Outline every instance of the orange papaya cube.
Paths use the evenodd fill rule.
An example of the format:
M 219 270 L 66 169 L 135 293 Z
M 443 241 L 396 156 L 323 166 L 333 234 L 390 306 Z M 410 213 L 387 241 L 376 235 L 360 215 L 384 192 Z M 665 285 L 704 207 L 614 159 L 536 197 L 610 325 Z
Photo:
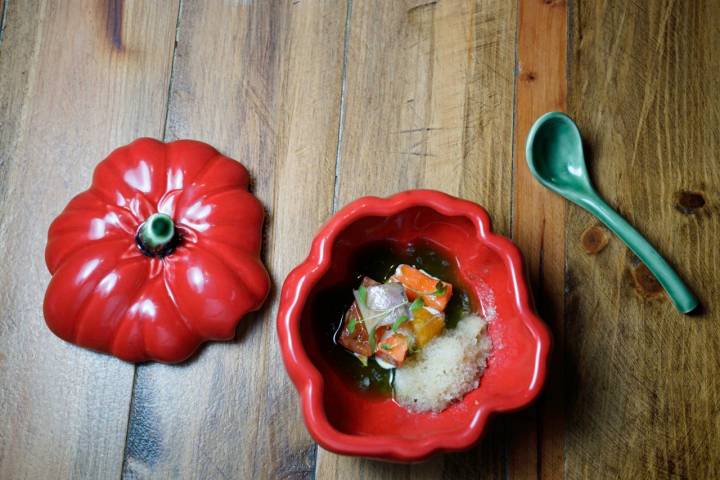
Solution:
M 434 313 L 424 308 L 417 308 L 413 313 L 413 317 L 410 322 L 415 336 L 415 344 L 417 348 L 421 348 L 427 344 L 433 338 L 441 333 L 445 325 L 444 315 Z

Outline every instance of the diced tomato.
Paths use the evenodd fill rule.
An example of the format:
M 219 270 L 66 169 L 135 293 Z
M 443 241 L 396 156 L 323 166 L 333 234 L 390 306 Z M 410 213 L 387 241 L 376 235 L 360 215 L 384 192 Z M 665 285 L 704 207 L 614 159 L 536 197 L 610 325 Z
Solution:
M 424 308 L 417 308 L 413 313 L 413 317 L 410 322 L 415 336 L 415 343 L 418 348 L 421 348 L 441 332 L 445 324 L 443 314 L 436 314 Z
M 358 354 L 368 357 L 372 355 L 372 351 L 370 347 L 368 333 L 365 325 L 361 318 L 361 314 L 356 302 L 353 303 L 344 316 L 342 331 L 338 340 L 340 344 L 349 350 Z
M 338 341 L 341 345 L 353 352 L 363 356 L 368 357 L 372 355 L 372 350 L 369 341 L 369 335 L 357 302 L 353 302 L 344 316 L 343 321 L 343 326 Z M 367 287 L 380 284 L 369 277 L 363 277 L 361 285 Z
M 403 264 L 398 267 L 395 274 L 390 279 L 399 282 L 404 286 L 407 297 L 411 301 L 418 297 L 422 298 L 424 304 L 437 310 L 443 312 L 452 294 L 452 284 L 440 280 L 416 268 Z
M 375 356 L 396 367 L 400 367 L 402 364 L 407 354 L 408 348 L 408 340 L 406 336 L 400 333 L 395 333 L 380 341 L 379 341 L 375 352 Z

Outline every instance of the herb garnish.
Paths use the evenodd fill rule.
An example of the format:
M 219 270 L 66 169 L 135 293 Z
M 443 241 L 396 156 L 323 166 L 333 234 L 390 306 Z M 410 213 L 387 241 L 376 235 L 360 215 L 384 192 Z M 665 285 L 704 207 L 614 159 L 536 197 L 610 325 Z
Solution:
M 391 328 L 393 332 L 396 332 L 400 325 L 409 319 L 404 314 L 396 319 Z
M 447 290 L 446 286 L 441 282 L 443 281 L 438 281 L 436 285 L 436 291 L 435 289 L 434 295 L 441 296 L 445 294 Z
M 382 345 L 381 343 L 381 348 L 385 350 L 392 350 L 392 346 L 390 344 L 384 343 Z
M 358 295 L 360 302 L 364 305 L 362 306 L 367 306 L 367 288 L 364 286 L 360 286 L 358 290 Z
M 423 307 L 424 306 L 424 302 L 422 298 L 418 297 L 412 303 L 409 308 L 410 308 L 411 313 Z
M 347 329 L 350 334 L 352 334 L 354 333 L 357 321 L 357 317 L 354 316 L 353 315 L 348 323 Z

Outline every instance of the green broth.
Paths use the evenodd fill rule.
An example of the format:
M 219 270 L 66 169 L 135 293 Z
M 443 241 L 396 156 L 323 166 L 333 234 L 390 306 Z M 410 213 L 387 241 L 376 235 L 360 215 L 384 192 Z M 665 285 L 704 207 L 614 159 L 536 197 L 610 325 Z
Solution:
M 375 395 L 388 396 L 392 394 L 392 371 L 383 369 L 371 357 L 366 367 L 353 354 L 337 343 L 336 338 L 341 327 L 344 314 L 353 302 L 352 288 L 357 288 L 364 275 L 384 283 L 400 264 L 408 264 L 421 269 L 453 285 L 453 294 L 445 310 L 447 328 L 454 328 L 460 319 L 473 311 L 473 303 L 467 291 L 460 281 L 455 264 L 430 243 L 418 242 L 403 246 L 390 242 L 378 242 L 366 246 L 357 252 L 351 260 L 351 271 L 355 273 L 354 284 L 337 286 L 322 294 L 317 306 L 321 309 L 318 317 L 325 320 L 332 319 L 325 332 L 325 339 L 331 343 L 329 359 L 343 378 L 360 390 Z

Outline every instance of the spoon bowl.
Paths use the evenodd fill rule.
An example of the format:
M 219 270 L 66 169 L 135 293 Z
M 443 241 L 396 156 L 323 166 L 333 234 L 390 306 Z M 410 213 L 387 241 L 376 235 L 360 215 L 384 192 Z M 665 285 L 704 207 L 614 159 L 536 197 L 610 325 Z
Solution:
M 576 198 L 594 193 L 588 175 L 584 157 L 582 141 L 577 127 L 571 119 L 565 115 L 557 112 L 552 112 L 542 117 L 542 122 L 538 121 L 530 133 L 528 139 L 528 144 L 532 149 L 532 155 L 528 155 L 528 159 L 545 159 L 542 161 L 528 163 L 535 177 L 547 188 L 563 196 Z M 552 158 L 554 161 L 545 161 Z
M 534 177 L 544 186 L 582 207 L 601 221 L 623 241 L 648 268 L 661 284 L 676 307 L 682 313 L 688 313 L 695 309 L 699 303 L 697 299 L 674 270 L 649 242 L 633 227 L 607 204 L 592 187 L 585 162 L 581 136 L 579 130 L 571 118 L 561 112 L 550 112 L 540 117 L 532 127 L 529 133 L 526 146 L 526 155 L 529 168 Z

